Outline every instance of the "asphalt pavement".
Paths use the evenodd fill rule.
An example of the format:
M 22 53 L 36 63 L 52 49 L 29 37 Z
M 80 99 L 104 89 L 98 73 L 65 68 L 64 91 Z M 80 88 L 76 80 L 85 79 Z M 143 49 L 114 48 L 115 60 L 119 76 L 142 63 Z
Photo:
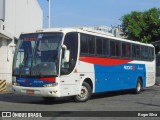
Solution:
M 0 94 L 0 111 L 12 111 L 31 112 L 42 111 L 47 113 L 47 111 L 54 111 L 58 112 L 65 111 L 67 112 L 70 111 L 74 113 L 74 111 L 78 111 L 78 117 L 71 117 L 73 116 L 65 117 L 61 118 L 61 113 L 59 116 L 55 116 L 46 118 L 36 118 L 39 120 L 44 119 L 55 120 L 60 119 L 64 120 L 77 119 L 77 120 L 82 119 L 90 119 L 95 120 L 99 119 L 120 120 L 132 120 L 130 119 L 137 120 L 147 120 L 160 120 L 160 86 L 154 86 L 146 89 L 140 94 L 134 94 L 130 91 L 107 92 L 105 93 L 97 94 L 93 95 L 91 99 L 88 101 L 84 103 L 78 103 L 74 102 L 72 98 L 70 97 L 59 98 L 53 101 L 47 101 L 40 97 L 29 96 L 21 95 L 16 95 L 11 93 L 5 94 Z M 105 111 L 113 111 L 113 116 L 109 117 L 102 117 L 97 115 L 99 117 L 96 117 L 97 112 L 97 110 L 100 114 L 99 110 L 103 113 L 102 116 L 106 116 L 111 113 L 103 112 Z M 146 111 L 151 114 L 153 110 L 153 115 L 157 113 L 158 117 L 145 116 L 144 111 Z M 0 120 L 13 119 L 17 120 L 18 119 L 23 119 L 21 118 L 0 118 Z M 136 113 L 137 111 L 137 117 L 130 116 L 130 111 L 132 115 L 132 111 Z M 88 117 L 82 117 L 84 114 L 85 110 L 86 114 L 91 115 Z M 118 117 L 116 116 L 117 114 L 122 115 L 122 117 Z M 120 112 L 125 110 L 126 114 Z M 22 118 L 25 119 L 34 119 L 32 118 Z M 118 110 L 119 113 L 114 112 Z M 143 113 L 139 113 L 138 111 L 142 112 Z

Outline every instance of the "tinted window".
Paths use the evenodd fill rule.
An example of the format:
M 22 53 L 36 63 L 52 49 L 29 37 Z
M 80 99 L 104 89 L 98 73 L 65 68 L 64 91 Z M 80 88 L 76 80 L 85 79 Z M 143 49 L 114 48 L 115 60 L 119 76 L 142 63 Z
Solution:
M 116 56 L 121 56 L 121 42 L 116 41 L 115 43 L 116 45 Z
M 103 55 L 109 55 L 109 39 L 103 39 Z
M 91 36 L 88 36 L 88 40 L 89 48 L 89 54 L 94 54 L 95 52 L 95 37 Z
M 138 59 L 140 58 L 140 45 L 134 45 L 133 43 L 132 48 L 132 57 Z
M 81 53 L 85 54 L 88 53 L 88 44 L 87 35 L 81 34 L 80 41 L 81 45 L 80 43 L 81 47 Z
M 148 52 L 149 56 L 148 55 L 149 59 L 149 60 L 153 61 L 151 60 L 154 60 L 154 48 L 149 47 L 149 51 L 148 49 L 149 53 Z
M 130 57 L 131 55 L 131 44 L 129 43 L 122 43 L 122 56 L 125 57 Z
M 110 41 L 110 52 L 111 56 L 121 56 L 121 42 L 117 41 Z
M 148 47 L 142 46 L 141 47 L 141 58 L 144 59 L 149 59 L 148 54 L 149 54 L 148 49 Z
M 150 58 L 147 56 L 149 56 L 148 52 L 149 54 L 148 47 L 145 47 L 144 56 L 145 60 L 146 59 Z
M 136 58 L 140 58 L 140 46 L 138 45 L 136 45 Z
M 134 45 L 132 45 L 132 57 L 135 58 L 136 58 L 136 46 Z
M 116 54 L 116 45 L 114 41 L 110 41 L 110 54 L 111 56 L 115 56 Z
M 102 55 L 102 48 L 103 50 L 102 46 L 103 48 L 102 43 L 102 38 L 96 38 L 96 52 L 98 55 Z
M 69 33 L 65 36 L 64 43 L 62 44 L 66 45 L 68 51 L 69 49 L 70 53 L 70 55 L 69 62 L 67 63 L 65 62 L 64 64 L 62 60 L 61 70 L 61 74 L 64 75 L 70 74 L 73 70 L 76 64 L 78 52 L 78 33 Z M 63 53 L 64 55 L 64 51 L 63 49 Z

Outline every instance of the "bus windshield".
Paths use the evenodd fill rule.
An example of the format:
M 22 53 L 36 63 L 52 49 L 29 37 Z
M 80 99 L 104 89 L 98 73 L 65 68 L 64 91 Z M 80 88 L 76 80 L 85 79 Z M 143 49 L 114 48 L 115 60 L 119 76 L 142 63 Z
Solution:
M 60 46 L 62 39 L 62 33 L 36 33 L 34 34 L 27 34 L 21 35 L 16 49 L 14 58 L 13 63 L 13 76 L 17 76 L 22 77 L 20 76 L 29 77 L 39 77 L 56 76 L 58 75 L 59 57 L 59 52 Z

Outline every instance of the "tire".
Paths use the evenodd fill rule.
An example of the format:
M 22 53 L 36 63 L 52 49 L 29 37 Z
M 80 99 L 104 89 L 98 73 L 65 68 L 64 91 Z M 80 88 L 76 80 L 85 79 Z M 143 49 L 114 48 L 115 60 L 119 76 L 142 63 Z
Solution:
M 88 83 L 84 82 L 83 83 L 81 87 L 81 94 L 79 95 L 74 96 L 75 103 L 76 102 L 85 102 L 90 99 L 91 95 L 92 95 L 92 91 L 91 87 Z
M 134 91 L 135 94 L 140 94 L 142 90 L 142 83 L 141 79 L 138 79 L 137 82 L 136 87 Z

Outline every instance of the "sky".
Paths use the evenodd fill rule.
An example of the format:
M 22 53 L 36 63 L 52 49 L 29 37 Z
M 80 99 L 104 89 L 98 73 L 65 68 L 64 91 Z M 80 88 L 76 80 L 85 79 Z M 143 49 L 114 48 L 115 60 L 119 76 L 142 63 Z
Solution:
M 130 12 L 133 11 L 137 11 L 142 12 L 148 10 L 153 7 L 160 8 L 160 0 L 51 0 L 51 27 L 78 27 L 83 26 L 88 27 L 107 26 L 117 26 L 121 24 L 121 23 L 120 19 L 126 14 L 132 13 Z M 46 28 L 48 27 L 48 1 L 46 0 L 38 0 L 43 12 L 43 27 Z

